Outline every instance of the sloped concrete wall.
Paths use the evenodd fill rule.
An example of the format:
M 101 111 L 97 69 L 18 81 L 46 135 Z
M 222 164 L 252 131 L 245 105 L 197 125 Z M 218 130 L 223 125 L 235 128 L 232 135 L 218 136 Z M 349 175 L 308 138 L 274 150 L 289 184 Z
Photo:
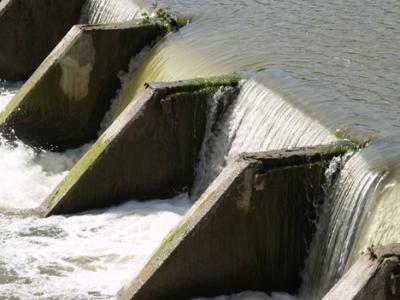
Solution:
M 379 246 L 376 247 L 372 246 L 368 249 L 364 253 L 350 269 L 322 300 L 391 300 L 400 299 L 400 244 L 391 244 L 393 245 Z
M 80 10 L 86 0 L 1 0 L 0 6 L 0 78 L 14 81 L 27 79 L 74 24 L 78 22 L 80 15 Z
M 326 148 L 314 147 L 243 155 L 228 165 L 187 214 L 177 228 L 170 233 L 137 277 L 123 287 L 118 295 L 119 299 L 152 300 L 160 299 L 169 300 L 189 299 L 198 296 L 213 296 L 251 290 L 296 292 L 301 282 L 300 275 L 314 228 L 312 221 L 315 217 L 314 204 L 322 201 L 323 196 L 322 185 L 324 181 L 324 172 L 328 161 L 334 156 L 344 152 L 345 148 Z
M 164 28 L 156 24 L 141 25 L 129 24 L 119 24 L 115 25 L 102 25 L 94 26 L 86 25 L 74 26 L 56 48 L 40 66 L 0 115 L 0 128 L 5 135 L 15 134 L 18 138 L 31 145 L 49 148 L 64 149 L 80 145 L 96 137 L 101 122 L 120 84 L 117 74 L 123 69 L 127 69 L 130 59 L 146 46 L 150 44 L 166 32 Z
M 231 91 L 235 93 L 239 78 L 222 77 L 217 80 L 197 80 L 165 84 L 150 84 L 143 93 L 133 101 L 105 132 L 70 172 L 70 173 L 41 206 L 38 214 L 45 216 L 75 212 L 114 204 L 131 199 L 144 200 L 158 198 L 169 198 L 186 189 L 192 185 L 195 168 L 204 133 L 207 118 L 208 100 L 219 87 L 224 86 L 234 87 Z

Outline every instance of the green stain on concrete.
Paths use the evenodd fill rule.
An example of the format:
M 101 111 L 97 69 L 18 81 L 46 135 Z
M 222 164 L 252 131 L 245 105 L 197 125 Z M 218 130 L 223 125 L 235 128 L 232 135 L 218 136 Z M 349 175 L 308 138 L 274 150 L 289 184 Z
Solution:
M 70 171 L 66 177 L 63 180 L 47 198 L 42 204 L 39 208 L 38 213 L 39 215 L 43 215 L 46 211 L 53 208 L 62 197 L 72 189 L 83 175 L 84 175 L 94 162 L 101 159 L 110 143 L 110 140 L 105 139 L 101 137 L 90 148 L 85 154 Z M 95 187 L 88 187 L 89 189 Z
M 15 133 L 18 138 L 31 145 L 47 148 L 65 149 L 77 146 L 87 142 L 96 137 L 101 122 L 120 84 L 118 76 L 119 72 L 128 68 L 129 61 L 146 46 L 150 45 L 165 33 L 165 29 L 156 24 L 141 25 L 129 23 L 106 25 L 86 25 L 74 26 L 67 35 L 40 66 L 0 115 L 0 130 L 11 137 Z M 108 48 L 113 44 L 113 52 Z
M 168 92 L 172 93 L 178 90 L 181 92 L 185 91 L 190 92 L 200 89 L 209 89 L 211 92 L 217 88 L 222 86 L 226 86 L 237 87 L 239 83 L 243 78 L 240 74 L 227 74 L 225 75 L 212 77 L 191 79 L 165 83 L 157 82 L 159 83 L 152 83 L 152 85 L 162 88 L 163 87 L 167 87 Z M 132 101 L 133 101 L 138 91 L 135 86 L 135 82 L 129 84 L 131 85 L 126 86 L 122 92 L 120 98 L 118 105 L 113 117 L 115 119 L 128 105 Z

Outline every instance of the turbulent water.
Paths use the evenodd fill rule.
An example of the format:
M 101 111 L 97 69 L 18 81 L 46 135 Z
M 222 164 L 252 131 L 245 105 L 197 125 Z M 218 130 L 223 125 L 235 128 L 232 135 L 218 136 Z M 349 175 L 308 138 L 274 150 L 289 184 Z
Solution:
M 0 80 L 0 112 L 4 109 L 9 102 L 19 89 L 21 87 L 22 83 L 12 83 Z
M 256 292 L 242 292 L 242 293 L 230 295 L 225 295 L 213 298 L 196 298 L 192 300 L 296 300 L 298 299 L 294 297 L 287 294 L 277 293 L 273 293 L 270 295 L 264 294 L 266 293 Z
M 112 299 L 125 280 L 137 272 L 164 237 L 179 221 L 191 204 L 187 195 L 182 195 L 168 201 L 155 200 L 144 203 L 132 201 L 117 207 L 89 212 L 74 216 L 56 216 L 45 219 L 25 218 L 0 214 L 0 299 Z M 0 136 L 0 208 L 5 209 L 24 209 L 37 207 L 67 173 L 87 149 L 89 145 L 59 153 L 32 148 L 19 141 L 10 143 Z M 0 98 L 0 103 L 5 105 L 17 91 L 17 85 L 3 82 Z
M 243 71 L 251 78 L 243 82 L 240 96 L 230 105 L 226 105 L 225 114 L 208 130 L 201 154 L 202 161 L 198 166 L 195 194 L 199 194 L 219 172 L 229 158 L 242 151 L 255 151 L 326 143 L 346 134 L 358 139 L 375 141 L 369 147 L 354 154 L 342 167 L 340 175 L 327 191 L 328 200 L 321 211 L 321 221 L 313 241 L 304 275 L 303 299 L 319 298 L 338 278 L 364 248 L 372 243 L 400 242 L 398 231 L 400 208 L 399 204 L 400 102 L 400 25 L 400 2 L 396 0 L 379 1 L 365 0 L 342 1 L 260 0 L 250 1 L 234 0 L 159 0 L 159 5 L 173 12 L 180 12 L 192 18 L 189 25 L 163 39 L 148 55 L 121 93 L 121 102 L 129 102 L 147 80 L 165 81 Z M 71 217 L 53 217 L 45 220 L 0 216 L 0 296 L 39 299 L 80 298 L 104 298 L 113 295 L 125 277 L 138 267 L 190 205 L 186 196 L 180 196 L 167 204 L 156 201 L 146 204 L 131 202 L 122 206 Z M 10 144 L 0 137 L 0 206 L 15 208 L 34 207 L 53 189 L 86 149 L 82 148 L 59 154 L 34 149 L 20 142 Z M 139 6 L 150 5 L 150 0 L 87 0 L 80 21 L 94 24 L 130 21 L 139 13 Z M 20 85 L 0 82 L 0 111 Z M 244 293 L 216 299 L 269 299 L 267 295 L 259 293 Z M 217 95 L 213 101 L 225 101 Z
M 288 0 L 279 1 L 263 0 L 252 1 L 208 0 L 160 0 L 162 7 L 191 16 L 191 23 L 176 34 L 169 36 L 156 47 L 132 79 L 125 92 L 125 103 L 139 91 L 144 82 L 154 80 L 164 81 L 214 75 L 240 71 L 247 73 L 251 79 L 245 83 L 236 104 L 226 109 L 231 112 L 208 138 L 207 145 L 212 154 L 202 155 L 209 161 L 198 169 L 204 182 L 198 182 L 200 192 L 216 175 L 229 157 L 238 151 L 259 150 L 317 143 L 334 134 L 338 137 L 346 136 L 359 141 L 374 141 L 373 146 L 376 151 L 364 150 L 354 155 L 342 169 L 342 173 L 328 192 L 329 205 L 322 211 L 319 233 L 314 238 L 309 261 L 313 261 L 305 271 L 305 280 L 309 286 L 302 292 L 316 299 L 334 283 L 360 251 L 372 243 L 400 242 L 396 229 L 398 225 L 399 165 L 398 166 L 400 114 L 400 55 L 397 50 L 400 46 L 400 4 L 397 0 L 379 1 L 310 1 Z
M 146 259 L 159 244 L 168 231 L 177 224 L 184 213 L 189 207 L 190 203 L 187 196 L 183 195 L 167 202 L 163 200 L 141 203 L 132 201 L 118 207 L 89 212 L 73 216 L 57 216 L 44 219 L 9 217 L 0 215 L 0 243 L 1 247 L 0 260 L 0 294 L 2 299 L 54 299 L 113 299 L 123 282 L 142 267 Z

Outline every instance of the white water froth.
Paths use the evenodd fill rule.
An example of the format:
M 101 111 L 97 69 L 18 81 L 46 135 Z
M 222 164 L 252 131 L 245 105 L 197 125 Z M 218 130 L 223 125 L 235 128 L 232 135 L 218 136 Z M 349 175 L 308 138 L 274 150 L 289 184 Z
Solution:
M 191 205 L 186 194 L 169 200 L 157 200 L 141 203 L 132 201 L 117 207 L 89 212 L 75 216 L 56 216 L 45 219 L 30 218 L 22 218 L 15 216 L 0 215 L 0 298 L 11 299 L 113 299 L 125 280 L 129 280 L 143 265 L 150 254 L 160 243 L 163 238 L 178 222 Z M 0 208 L 33 208 L 40 204 L 63 178 L 69 170 L 86 151 L 89 145 L 59 153 L 32 148 L 17 140 L 11 143 L 0 136 Z M 10 94 L 6 87 L 6 95 Z
M 0 207 L 8 209 L 26 209 L 33 208 L 39 205 L 58 183 L 63 179 L 70 169 L 86 151 L 89 145 L 85 145 L 76 149 L 68 150 L 63 153 L 59 153 L 37 149 L 31 147 L 18 140 L 11 143 L 0 135 Z M 21 85 L 20 83 L 11 83 L 3 82 L 1 86 L 0 102 L 4 108 Z
M 288 294 L 282 293 L 272 293 L 271 296 L 261 292 L 257 292 L 248 291 L 237 294 L 229 295 L 225 295 L 212 298 L 196 298 L 192 300 L 298 300 L 298 299 Z
M 61 153 L 57 153 L 41 150 L 36 150 L 20 141 L 17 141 L 11 144 L 0 136 L 0 207 L 4 208 L 21 209 L 35 208 L 49 195 L 52 190 L 66 175 L 70 169 L 87 150 L 88 145 Z
M 335 137 L 326 128 L 286 101 L 280 96 L 254 79 L 250 79 L 243 84 L 239 96 L 227 109 L 218 124 L 207 125 L 212 129 L 207 132 L 200 154 L 201 159 L 197 171 L 196 181 L 193 192 L 195 199 L 222 170 L 228 160 L 238 154 L 244 152 L 253 152 L 287 148 L 325 144 L 335 141 Z M 225 99 L 217 94 L 214 101 L 219 101 Z
M 140 7 L 137 6 L 133 0 L 87 0 L 82 9 L 80 23 L 91 24 L 102 24 L 119 23 L 131 21 L 135 19 L 135 17 L 140 10 Z
M 4 297 L 19 297 L 23 299 L 113 299 L 125 280 L 127 280 L 144 265 L 145 261 L 171 229 L 178 223 L 191 204 L 186 194 L 169 200 L 156 200 L 142 203 L 133 201 L 109 209 L 93 211 L 74 216 L 57 216 L 44 219 L 27 218 L 23 219 L 0 215 L 0 295 Z
M 11 83 L 12 82 L 2 81 L 0 79 L 0 112 L 2 111 L 11 100 L 13 97 L 18 91 L 22 84 L 21 82 Z
M 100 136 L 111 124 L 116 117 L 116 111 L 117 113 L 119 103 L 124 89 L 129 82 L 135 72 L 143 61 L 148 55 L 152 47 L 146 46 L 135 56 L 131 59 L 128 68 L 128 72 L 120 71 L 118 77 L 121 83 L 121 88 L 116 92 L 116 96 L 109 102 L 111 103 L 110 108 L 105 115 L 102 122 L 101 122 L 99 131 L 97 136 Z

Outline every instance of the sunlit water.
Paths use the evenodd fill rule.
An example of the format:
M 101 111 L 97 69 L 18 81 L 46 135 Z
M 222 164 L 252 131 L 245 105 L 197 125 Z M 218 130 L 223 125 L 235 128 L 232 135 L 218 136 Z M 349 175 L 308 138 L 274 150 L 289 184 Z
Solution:
M 144 203 L 132 201 L 117 207 L 89 212 L 74 216 L 56 216 L 45 219 L 25 218 L 0 214 L 0 299 L 113 299 L 123 282 L 139 270 L 153 250 L 158 246 L 165 235 L 178 223 L 182 216 L 189 208 L 191 203 L 187 195 L 182 195 L 170 200 L 155 200 Z M 79 158 L 83 155 L 90 145 L 85 145 L 77 149 L 68 150 L 63 153 L 58 153 L 31 148 L 18 140 L 11 143 L 0 136 L 0 206 L 2 210 L 24 209 L 37 207 L 64 177 Z M 4 82 L 0 102 L 5 105 L 17 90 L 16 85 Z
M 399 130 L 400 93 L 400 54 L 397 50 L 400 46 L 400 2 L 396 0 L 381 1 L 363 0 L 356 0 L 345 2 L 341 0 L 327 1 L 310 1 L 288 0 L 279 1 L 263 0 L 252 1 L 210 0 L 159 0 L 160 5 L 174 11 L 191 16 L 192 22 L 175 34 L 171 35 L 157 46 L 132 81 L 131 90 L 141 87 L 145 81 L 165 81 L 222 74 L 237 71 L 247 71 L 253 74 L 262 69 L 269 70 L 273 78 L 279 82 L 279 88 L 285 92 L 285 101 L 300 100 L 309 106 L 309 110 L 331 130 L 350 128 L 369 135 L 395 133 Z M 265 82 L 268 89 L 274 83 L 269 79 Z M 141 0 L 141 4 L 152 2 Z
M 73 216 L 58 216 L 42 219 L 0 216 L 0 296 L 20 299 L 113 299 L 124 281 L 140 269 L 148 257 L 159 244 L 168 231 L 178 223 L 181 217 L 189 207 L 190 203 L 187 196 L 183 195 L 168 201 L 163 200 L 141 203 L 132 201 L 118 207 L 89 212 Z
M 221 74 L 236 71 L 245 71 L 259 83 L 242 95 L 243 102 L 262 99 L 266 102 L 255 102 L 257 117 L 253 119 L 240 105 L 229 107 L 243 120 L 240 127 L 230 132 L 239 132 L 251 123 L 256 126 L 251 135 L 260 144 L 250 150 L 270 149 L 261 143 L 267 143 L 268 136 L 264 136 L 268 119 L 263 121 L 262 113 L 282 107 L 280 116 L 295 116 L 289 125 L 282 119 L 282 130 L 276 132 L 270 146 L 301 145 L 314 142 L 311 134 L 300 143 L 300 133 L 307 133 L 307 124 L 315 125 L 327 137 L 336 132 L 354 131 L 357 137 L 366 138 L 393 136 L 379 141 L 378 153 L 383 150 L 383 161 L 378 169 L 369 166 L 378 155 L 373 153 L 361 158 L 359 162 L 345 167 L 343 181 L 346 185 L 333 192 L 343 207 L 351 207 L 350 211 L 337 210 L 337 215 L 346 215 L 340 220 L 331 220 L 330 224 L 339 230 L 343 224 L 351 224 L 349 235 L 341 237 L 345 242 L 337 247 L 330 247 L 332 253 L 340 253 L 331 261 L 337 261 L 341 271 L 351 248 L 355 254 L 371 242 L 399 242 L 398 227 L 398 157 L 387 154 L 400 153 L 398 134 L 400 117 L 400 61 L 399 57 L 400 15 L 400 4 L 397 0 L 379 1 L 310 1 L 288 0 L 279 1 L 265 0 L 249 1 L 215 0 L 160 0 L 160 5 L 191 16 L 192 22 L 179 32 L 168 36 L 152 51 L 123 93 L 127 103 L 145 81 L 158 80 L 164 81 Z M 47 154 L 18 143 L 12 147 L 2 142 L 0 150 L 3 154 L 2 167 L 24 183 L 20 185 L 6 176 L 4 180 L 22 202 L 34 204 L 47 194 L 67 172 L 74 161 L 63 155 L 57 171 L 42 164 L 52 159 L 44 159 L 41 164 L 36 158 Z M 105 3 L 111 3 L 110 7 L 121 4 L 114 1 L 88 1 L 93 9 L 84 16 L 85 22 L 98 23 L 131 20 L 137 12 L 134 2 L 126 3 L 129 8 L 125 11 L 118 8 L 108 11 Z M 249 144 L 246 140 L 247 133 L 244 129 L 243 139 L 232 140 L 228 148 L 216 151 L 217 155 L 210 155 L 211 161 L 217 160 L 214 174 L 205 177 L 214 178 L 229 156 L 232 149 L 245 150 Z M 0 219 L 9 228 L 31 222 L 37 227 L 57 219 L 40 220 L 5 217 Z M 27 261 L 18 267 L 16 262 L 4 268 L 4 277 L 17 278 L 29 267 L 32 260 L 28 256 Z M 94 292 L 90 297 L 113 290 L 109 281 L 102 287 L 88 285 L 88 289 L 81 291 L 77 282 L 76 294 Z M 34 279 L 39 281 L 51 278 L 42 286 L 45 294 L 58 277 L 44 268 L 43 274 Z M 24 288 L 10 292 L 28 298 L 41 289 L 30 290 L 30 278 Z M 23 242 L 16 231 L 4 230 L 5 235 L 19 237 L 0 239 L 10 243 Z M 4 106 L 14 91 L 2 88 L 0 106 Z M 375 178 L 383 169 L 387 177 L 383 183 Z M 73 266 L 64 270 L 62 263 L 59 272 L 66 275 Z M 42 234 L 47 235 L 57 226 L 53 224 Z M 29 199 L 30 191 L 25 187 L 30 187 L 37 197 Z M 250 294 L 250 300 L 267 295 Z M 352 203 L 351 193 L 358 195 L 356 203 Z M 14 166 L 5 165 L 11 162 L 14 154 L 16 158 Z M 152 1 L 138 0 L 138 4 L 145 5 Z M 377 203 L 368 202 L 378 193 Z M 329 268 L 331 274 L 338 274 L 338 269 Z M 269 101 L 275 101 L 275 107 L 268 107 Z M 228 132 L 223 133 L 229 140 L 233 135 Z M 354 188 L 357 180 L 361 181 L 360 188 Z M 317 255 L 327 256 L 324 248 Z M 340 189 L 351 192 L 341 196 Z M 90 215 L 102 218 L 106 213 Z M 0 257 L 5 256 L 8 251 L 1 251 Z M 55 262 L 59 264 L 59 256 L 55 255 Z M 361 236 L 355 236 L 358 231 L 364 232 Z M 97 275 L 88 271 L 88 277 Z M 81 231 L 88 232 L 82 224 Z M 364 178 L 356 178 L 361 174 L 365 174 Z M 299 119 L 304 121 L 294 126 Z M 61 217 L 64 222 L 70 218 Z M 60 239 L 52 237 L 52 242 Z M 38 192 L 33 188 L 37 184 Z
M 348 162 L 336 186 L 329 191 L 328 199 L 332 202 L 321 217 L 329 216 L 329 221 L 319 226 L 328 232 L 324 235 L 317 235 L 313 243 L 316 268 L 312 272 L 318 279 L 309 281 L 316 299 L 334 283 L 343 273 L 351 251 L 354 259 L 362 249 L 371 243 L 384 242 L 400 242 L 400 238 L 394 228 L 400 223 L 397 213 L 399 189 L 399 169 L 398 165 L 400 114 L 400 55 L 397 50 L 400 46 L 400 2 L 395 0 L 383 1 L 309 1 L 287 0 L 279 1 L 263 0 L 253 1 L 207 0 L 203 1 L 187 0 L 160 0 L 161 5 L 169 10 L 191 16 L 191 23 L 177 33 L 169 36 L 155 47 L 122 94 L 122 103 L 128 103 L 146 81 L 165 81 L 243 71 L 260 84 L 248 89 L 244 99 L 254 104 L 254 111 L 249 104 L 248 119 L 242 117 L 240 105 L 229 108 L 242 120 L 237 122 L 243 130 L 243 139 L 235 137 L 241 131 L 230 127 L 228 131 L 217 132 L 216 154 L 208 155 L 209 163 L 197 172 L 209 173 L 205 178 L 214 178 L 234 149 L 244 150 L 251 145 L 250 149 L 263 149 L 262 143 L 268 143 L 267 138 L 274 137 L 271 146 L 293 146 L 300 137 L 304 139 L 299 145 L 311 144 L 319 138 L 318 134 L 312 137 L 313 127 L 304 120 L 311 119 L 337 137 L 347 137 L 364 142 L 372 140 L 378 150 L 367 155 L 358 154 Z M 285 115 L 281 105 L 289 111 L 298 110 L 292 115 Z M 265 120 L 258 118 L 265 110 L 269 111 Z M 268 122 L 273 119 L 276 128 L 268 128 Z M 304 136 L 298 135 L 304 125 Z M 151 2 L 142 0 L 142 5 Z M 208 145 L 213 144 L 211 136 Z M 278 117 L 272 112 L 279 111 Z M 275 135 L 270 131 L 277 130 Z
M 134 1 L 130 0 L 86 0 L 81 13 L 80 23 L 91 24 L 101 24 L 118 23 L 131 21 L 135 19 L 139 12 L 140 8 Z

